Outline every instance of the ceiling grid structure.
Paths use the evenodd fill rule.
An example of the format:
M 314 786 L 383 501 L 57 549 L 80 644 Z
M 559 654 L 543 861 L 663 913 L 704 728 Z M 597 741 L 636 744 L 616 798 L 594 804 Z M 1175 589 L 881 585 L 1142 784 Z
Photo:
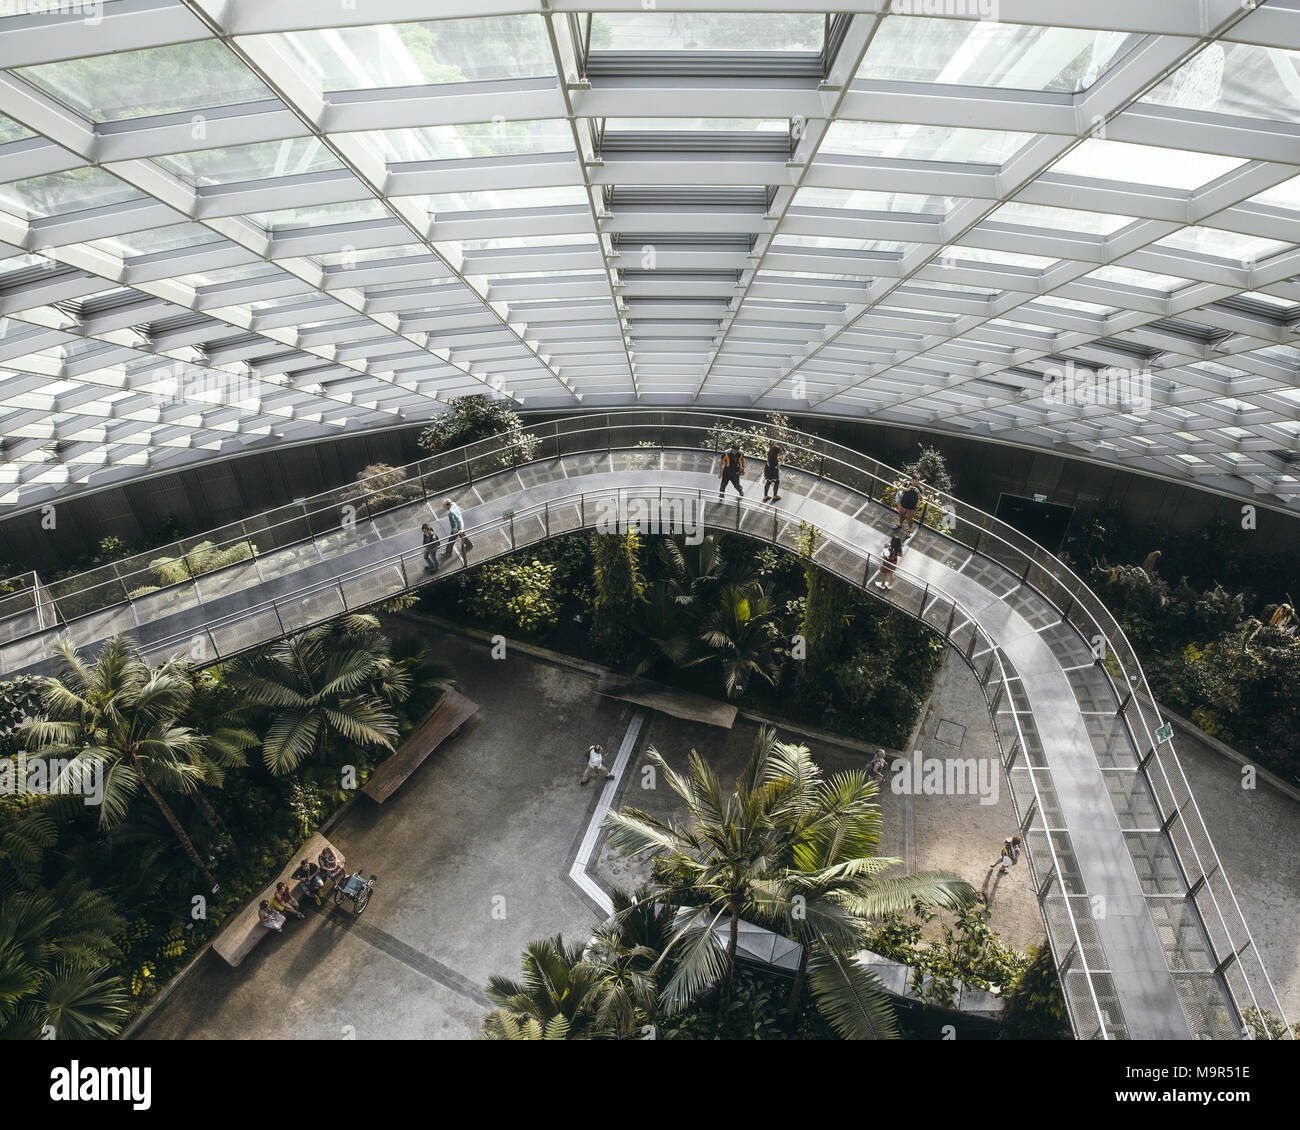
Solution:
M 956 0 L 841 3 L 669 0 L 372 0 L 352 6 L 296 0 L 107 0 L 0 17 L 0 515 L 113 482 L 267 447 L 418 424 L 470 391 L 509 398 L 524 412 L 697 405 L 842 418 L 951 434 L 1112 465 L 1300 513 L 1300 1 Z

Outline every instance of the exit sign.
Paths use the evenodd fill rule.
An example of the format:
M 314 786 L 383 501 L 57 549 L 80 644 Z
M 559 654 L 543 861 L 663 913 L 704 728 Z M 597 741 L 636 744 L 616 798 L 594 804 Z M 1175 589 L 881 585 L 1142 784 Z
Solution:
M 1047 494 L 1040 494 L 1036 493 L 1033 497 L 1033 501 L 1037 503 L 1045 503 L 1047 500 Z

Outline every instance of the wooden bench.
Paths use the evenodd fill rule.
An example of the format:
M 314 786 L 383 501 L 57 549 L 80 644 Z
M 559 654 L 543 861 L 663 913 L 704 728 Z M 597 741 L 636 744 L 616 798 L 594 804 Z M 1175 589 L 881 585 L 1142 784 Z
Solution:
M 261 901 L 270 900 L 280 882 L 288 883 L 295 898 L 303 899 L 302 883 L 290 877 L 304 858 L 316 863 L 321 852 L 328 846 L 332 849 L 340 864 L 347 870 L 344 854 L 319 833 L 313 836 L 273 880 L 242 910 L 224 927 L 212 944 L 212 948 L 233 967 L 237 967 L 247 955 L 264 937 L 273 932 L 261 924 L 258 913 Z M 322 892 L 329 890 L 331 885 L 327 883 Z
M 386 801 L 398 788 L 440 744 L 453 734 L 474 714 L 479 710 L 479 706 L 455 690 L 450 690 L 440 705 L 410 735 L 395 752 L 379 765 L 362 790 L 365 794 L 378 803 Z

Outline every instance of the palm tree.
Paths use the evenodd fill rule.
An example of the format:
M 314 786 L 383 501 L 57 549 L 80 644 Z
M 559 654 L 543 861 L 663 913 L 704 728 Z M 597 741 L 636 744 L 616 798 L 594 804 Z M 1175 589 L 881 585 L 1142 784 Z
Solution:
M 883 875 L 903 862 L 899 859 L 876 856 L 882 819 L 875 801 L 879 787 L 860 769 L 825 778 L 805 747 L 772 743 L 761 782 L 770 787 L 794 781 L 796 787 L 787 794 L 779 815 L 789 835 L 757 912 L 757 921 L 802 943 L 801 959 L 787 1004 L 792 1020 L 797 1016 L 805 979 L 811 983 L 813 994 L 835 1028 L 861 1039 L 895 1034 L 893 1012 L 864 968 L 849 955 L 862 947 L 866 924 L 917 905 L 936 910 L 959 912 L 977 903 L 976 891 L 963 879 L 949 872 L 931 871 L 908 875 Z
M 779 664 L 769 626 L 776 615 L 770 596 L 756 581 L 740 585 L 726 585 L 720 590 L 718 604 L 705 619 L 699 642 L 706 653 L 689 662 L 688 666 L 713 662 L 720 666 L 724 690 L 728 698 L 741 697 L 754 677 L 774 686 L 779 676 Z
M 9 891 L 0 903 L 0 1032 L 9 1039 L 38 1039 L 50 1033 L 57 1039 L 89 1039 L 114 1035 L 127 1015 L 125 992 L 120 978 L 110 970 L 120 955 L 111 939 L 126 926 L 106 897 L 66 881 L 51 892 Z
M 499 1007 L 484 1020 L 484 1034 L 489 1038 L 504 1038 L 499 1033 L 509 1028 L 510 1020 L 518 1025 L 537 1024 L 544 1032 L 563 1031 L 563 1035 L 546 1038 L 584 1038 L 592 1033 L 597 1005 L 596 990 L 599 980 L 599 968 L 583 961 L 583 946 L 568 946 L 559 934 L 551 938 L 529 942 L 521 958 L 523 978 L 521 983 L 496 974 L 491 976 L 486 990 L 488 998 Z
M 901 861 L 875 857 L 880 825 L 875 786 L 860 770 L 825 778 L 804 748 L 780 742 L 773 731 L 764 727 L 732 793 L 724 798 L 713 770 L 693 750 L 684 775 L 673 771 L 653 747 L 647 754 L 686 806 L 685 827 L 630 809 L 608 815 L 604 822 L 610 845 L 633 857 L 652 857 L 659 886 L 653 900 L 675 909 L 673 935 L 659 962 L 672 955 L 677 964 L 662 991 L 661 1004 L 675 1012 L 710 985 L 720 982 L 724 996 L 729 992 L 736 961 L 739 922 L 742 918 L 781 932 L 802 943 L 803 953 L 789 1005 L 797 1011 L 805 978 L 829 1023 L 845 1038 L 881 1038 L 898 1034 L 887 996 L 867 967 L 856 959 L 871 919 L 917 901 L 942 909 L 958 909 L 974 902 L 975 892 L 958 876 L 936 871 L 913 876 L 881 877 Z M 718 926 L 725 920 L 729 929 L 725 950 L 718 941 Z
M 645 675 L 667 664 L 675 668 L 683 665 L 687 659 L 691 638 L 684 606 L 680 603 L 675 585 L 671 581 L 659 580 L 647 585 L 643 600 L 637 608 L 636 628 L 632 645 L 632 669 L 634 675 Z
M 660 957 L 671 942 L 674 912 L 656 899 L 654 888 L 645 884 L 632 893 L 615 888 L 611 893 L 614 914 L 596 930 L 584 959 L 599 969 L 596 1018 L 599 1025 L 621 1038 L 636 1036 L 640 1023 L 653 1024 L 657 1018 L 660 983 Z
M 728 571 L 728 564 L 721 550 L 721 541 L 717 535 L 707 533 L 698 544 L 690 545 L 682 534 L 661 539 L 660 551 L 668 572 L 668 580 L 673 589 L 677 602 L 685 606 L 696 605 L 714 591 Z
M 655 861 L 656 900 L 671 908 L 685 908 L 674 920 L 671 940 L 659 959 L 661 963 L 671 954 L 676 964 L 662 991 L 661 1004 L 670 1012 L 681 1009 L 710 985 L 721 982 L 724 998 L 730 993 L 738 944 L 740 919 L 756 909 L 767 860 L 778 847 L 779 828 L 768 809 L 767 799 L 749 783 L 739 782 L 735 791 L 725 798 L 715 772 L 694 750 L 682 775 L 671 768 L 653 746 L 646 754 L 687 808 L 685 828 L 632 808 L 609 813 L 603 822 L 609 845 L 634 859 L 645 855 Z M 724 921 L 729 933 L 724 951 L 718 942 L 717 928 Z
M 172 793 L 193 798 L 212 763 L 205 755 L 203 736 L 178 723 L 188 708 L 194 690 L 188 669 L 173 661 L 151 670 L 129 638 L 120 634 L 106 642 L 90 668 L 70 645 L 61 644 L 56 676 L 41 679 L 43 717 L 23 728 L 30 746 L 48 755 L 71 758 L 60 777 L 60 790 L 80 794 L 99 771 L 103 773 L 103 798 L 99 808 L 99 828 L 107 831 L 125 820 L 140 789 L 146 791 L 190 859 L 212 888 L 218 884 L 163 795 Z
M 50 1034 L 62 1039 L 83 1039 L 114 1034 L 126 1015 L 124 987 L 111 968 L 122 957 L 113 940 L 125 926 L 107 896 L 91 891 L 85 883 L 64 879 L 52 890 L 43 889 L 40 880 L 47 851 L 56 845 L 59 832 L 51 814 L 67 806 L 60 797 L 0 796 L 0 1038 L 37 1039 Z
M 252 705 L 272 711 L 272 719 L 262 743 L 264 763 L 273 775 L 285 775 L 313 756 L 324 764 L 337 744 L 392 749 L 397 732 L 396 720 L 388 707 L 372 690 L 388 654 L 375 641 L 366 621 L 377 623 L 373 617 L 352 617 L 356 623 L 331 623 L 283 640 L 244 659 L 235 660 L 226 670 L 230 682 Z

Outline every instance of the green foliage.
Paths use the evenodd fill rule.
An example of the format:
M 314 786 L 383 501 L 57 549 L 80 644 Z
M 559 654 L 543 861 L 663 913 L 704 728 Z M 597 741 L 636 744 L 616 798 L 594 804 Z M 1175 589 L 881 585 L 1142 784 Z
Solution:
M 951 1005 L 958 982 L 972 988 L 1003 990 L 1028 968 L 1032 957 L 1007 947 L 988 925 L 991 913 L 983 903 L 977 903 L 963 909 L 952 923 L 941 923 L 937 939 L 925 938 L 925 926 L 936 919 L 936 915 L 926 907 L 913 907 L 909 912 L 890 915 L 867 940 L 867 949 L 914 968 L 913 987 L 922 999 L 942 1007 Z M 918 974 L 930 977 L 933 981 L 924 983 Z
M 540 442 L 536 436 L 523 431 L 522 421 L 508 400 L 496 400 L 480 394 L 452 398 L 449 402 L 450 410 L 432 421 L 421 433 L 417 441 L 420 446 L 436 453 L 446 451 L 491 438 L 499 438 L 499 443 L 488 446 L 505 448 L 494 459 L 496 467 L 507 467 L 532 458 Z M 416 27 L 425 25 L 402 25 Z
M 1002 994 L 1005 1004 L 999 1035 L 1004 1040 L 1064 1040 L 1072 1038 L 1068 1015 L 1051 951 L 1045 941 L 1042 945 L 1029 947 L 1027 965 L 1009 981 Z
M 626 656 L 633 642 L 639 607 L 645 596 L 645 580 L 641 564 L 641 537 L 635 530 L 624 533 L 592 534 L 593 577 L 592 625 L 593 636 L 608 657 L 618 662 Z
M 369 513 L 379 513 L 420 499 L 423 494 L 420 483 L 409 481 L 407 473 L 403 468 L 378 463 L 366 466 L 356 475 L 356 482 L 343 490 L 342 498 L 363 501 Z
M 1300 1040 L 1300 1023 L 1293 1023 L 1289 1029 L 1280 1016 L 1269 1010 L 1262 1011 L 1252 1005 L 1245 1010 L 1244 1017 L 1251 1039 L 1260 1040 Z
M 1188 716 L 1201 727 L 1293 781 L 1300 781 L 1300 642 L 1290 605 L 1266 604 L 1259 618 L 1247 615 L 1248 597 L 1244 591 L 1233 592 L 1218 583 L 1200 591 L 1184 577 L 1173 587 L 1159 573 L 1167 562 L 1161 549 L 1147 553 L 1143 565 L 1095 565 L 1088 578 L 1117 619 L 1139 657 L 1157 699 Z
M 390 656 L 390 643 L 379 635 L 374 617 L 353 615 L 333 621 L 265 647 L 226 666 L 226 679 L 252 706 L 268 713 L 271 720 L 262 742 L 263 759 L 269 772 L 282 777 L 313 757 L 322 763 L 366 749 L 391 750 L 399 727 L 390 705 L 376 691 Z
M 32 676 L 20 675 L 0 683 L 0 756 L 13 756 L 21 747 L 20 729 L 29 720 L 37 715 L 40 709 L 40 681 Z
M 257 547 L 244 541 L 236 542 L 224 548 L 217 548 L 211 541 L 201 541 L 182 557 L 161 557 L 150 561 L 149 567 L 158 579 L 161 587 L 182 583 L 190 579 L 252 558 L 257 553 Z M 133 591 L 130 595 L 134 597 L 156 589 L 145 587 Z
M 841 653 L 851 621 L 852 589 L 841 579 L 821 569 L 812 562 L 817 540 L 817 531 L 807 523 L 800 522 L 800 547 L 803 558 L 806 590 L 800 633 L 804 638 L 807 653 L 804 662 L 798 666 L 801 682 L 818 683 Z
M 560 604 L 553 584 L 558 566 L 544 563 L 536 557 L 524 559 L 516 557 L 505 561 L 488 562 L 466 576 L 461 603 L 477 619 L 502 626 L 524 638 L 541 638 L 556 626 Z
M 777 443 L 784 449 L 784 466 L 814 471 L 820 463 L 820 456 L 815 452 L 795 445 L 808 442 L 806 437 L 790 428 L 788 417 L 778 413 L 770 413 L 764 423 L 755 423 L 743 428 L 731 422 L 716 421 L 701 442 L 703 448 L 717 452 L 726 451 L 734 442 L 747 459 L 765 460 L 770 444 Z

